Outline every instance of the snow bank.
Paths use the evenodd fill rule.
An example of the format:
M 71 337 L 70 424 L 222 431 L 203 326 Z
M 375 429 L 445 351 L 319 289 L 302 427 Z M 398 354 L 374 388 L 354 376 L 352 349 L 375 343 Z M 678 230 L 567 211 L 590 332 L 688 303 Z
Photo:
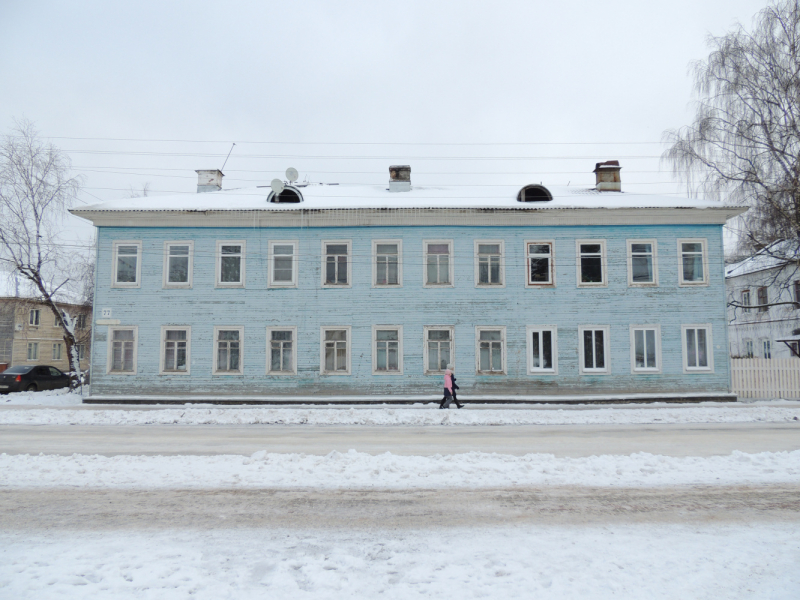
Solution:
M 36 405 L 59 406 L 81 405 L 83 396 L 79 393 L 70 393 L 66 387 L 62 389 L 32 392 L 19 392 L 11 393 L 0 396 L 0 404 L 21 405 Z M 88 394 L 88 386 L 84 386 L 84 391 Z
M 452 455 L 404 456 L 388 453 L 372 455 L 351 450 L 346 453 L 332 452 L 326 456 L 259 452 L 247 457 L 230 455 L 208 456 L 119 456 L 79 455 L 65 456 L 43 455 L 0 455 L 1 488 L 38 487 L 208 488 L 226 487 L 301 488 L 390 488 L 497 487 L 556 485 L 610 486 L 643 486 L 707 484 L 722 485 L 800 482 L 800 451 L 750 454 L 737 451 L 728 456 L 700 457 L 672 457 L 643 453 L 572 458 L 558 458 L 550 454 L 531 454 L 520 456 L 474 452 Z
M 800 405 L 791 407 L 746 405 L 738 406 L 692 406 L 676 407 L 668 405 L 657 408 L 636 408 L 614 407 L 575 409 L 505 409 L 457 410 L 441 411 L 434 407 L 333 408 L 305 407 L 279 408 L 208 408 L 194 407 L 147 410 L 80 410 L 58 409 L 19 410 L 9 409 L 0 411 L 0 425 L 149 425 L 154 424 L 223 425 L 277 424 L 298 425 L 355 425 L 456 426 L 507 425 L 612 424 L 725 423 L 770 422 L 800 422 Z
M 519 526 L 481 529 L 342 531 L 288 530 L 244 530 L 90 533 L 77 531 L 34 534 L 27 532 L 0 534 L 0 597 L 24 600 L 79 598 L 126 600 L 175 598 L 255 600 L 265 598 L 339 600 L 346 597 L 403 599 L 528 598 L 544 599 L 589 598 L 596 600 L 627 598 L 662 600 L 701 598 L 792 600 L 800 597 L 799 552 L 800 527 L 794 523 L 749 523 L 745 525 L 618 525 L 598 527 L 539 527 Z

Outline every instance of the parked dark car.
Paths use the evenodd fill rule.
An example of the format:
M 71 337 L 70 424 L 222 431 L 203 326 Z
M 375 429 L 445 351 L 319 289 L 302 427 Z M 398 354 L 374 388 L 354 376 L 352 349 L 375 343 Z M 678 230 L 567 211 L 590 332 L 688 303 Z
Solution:
M 13 366 L 0 374 L 0 394 L 5 393 L 24 391 L 49 390 L 69 387 L 70 377 L 53 366 Z

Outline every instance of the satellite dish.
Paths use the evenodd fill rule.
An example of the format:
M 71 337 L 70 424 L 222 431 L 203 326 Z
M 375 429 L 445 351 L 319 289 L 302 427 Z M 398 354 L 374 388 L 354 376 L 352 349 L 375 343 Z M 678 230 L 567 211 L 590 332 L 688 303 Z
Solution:
M 284 183 L 280 180 L 276 178 L 272 180 L 270 186 L 273 191 L 276 195 L 281 193 L 285 189 Z
M 296 182 L 299 176 L 298 171 L 294 168 L 289 167 L 286 171 L 286 177 L 289 182 Z

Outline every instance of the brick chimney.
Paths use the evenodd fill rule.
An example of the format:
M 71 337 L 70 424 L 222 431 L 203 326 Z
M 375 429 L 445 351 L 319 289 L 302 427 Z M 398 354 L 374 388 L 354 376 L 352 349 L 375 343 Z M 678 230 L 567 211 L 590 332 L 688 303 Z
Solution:
M 618 160 L 611 160 L 599 163 L 596 163 L 596 167 L 593 172 L 596 174 L 596 189 L 599 191 L 610 191 L 621 192 L 621 183 L 620 172 L 621 168 Z
M 198 193 L 218 191 L 222 190 L 222 179 L 225 175 L 218 169 L 216 170 L 195 170 L 198 175 L 197 191 Z
M 411 167 L 408 165 L 397 165 L 389 167 L 390 175 L 390 183 L 389 192 L 404 192 L 411 191 L 410 175 Z

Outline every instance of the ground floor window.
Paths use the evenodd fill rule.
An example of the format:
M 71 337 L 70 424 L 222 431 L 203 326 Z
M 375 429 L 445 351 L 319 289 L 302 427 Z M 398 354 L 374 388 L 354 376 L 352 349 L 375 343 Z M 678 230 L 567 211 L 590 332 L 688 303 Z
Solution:
M 39 346 L 38 342 L 29 342 L 27 345 L 27 360 L 38 360 L 38 346 Z
M 242 346 L 244 334 L 244 327 L 221 327 L 214 327 L 215 352 L 214 357 L 214 374 L 238 375 L 242 373 Z
M 63 345 L 60 343 L 54 343 L 52 346 L 52 360 L 61 360 L 62 356 L 62 349 Z
M 660 369 L 660 328 L 657 326 L 631 326 L 631 333 L 632 367 L 634 372 L 658 372 Z
M 555 374 L 557 371 L 557 330 L 555 326 L 547 326 L 543 327 L 533 326 L 527 326 L 527 333 L 528 355 L 528 370 L 530 374 L 543 373 Z
M 476 327 L 477 349 L 477 372 L 481 374 L 501 374 L 505 372 L 504 357 L 505 328 L 500 328 Z
M 585 373 L 608 373 L 609 328 L 606 326 L 579 327 L 580 363 L 581 371 Z
M 189 373 L 190 358 L 189 360 L 191 331 L 190 327 L 176 327 L 166 326 L 162 328 L 162 372 L 167 373 L 176 373 L 185 374 Z
M 744 354 L 744 358 L 754 358 L 755 353 L 754 348 L 754 343 L 752 339 L 743 339 Z
M 78 360 L 83 360 L 85 359 L 86 351 L 86 345 L 82 344 L 79 344 L 75 346 L 78 357 Z
M 713 371 L 713 357 L 711 353 L 712 344 L 711 341 L 711 325 L 703 324 L 705 325 L 682 325 L 683 339 L 684 369 L 689 372 L 704 371 Z M 748 358 L 752 358 L 753 354 L 753 347 L 752 340 L 745 340 L 745 349 Z
M 373 353 L 374 357 L 373 372 L 377 374 L 400 374 L 402 370 L 402 327 L 396 326 L 373 326 Z
M 267 328 L 267 342 L 268 346 L 267 369 L 267 373 L 275 375 L 283 375 L 296 373 L 295 359 L 296 353 L 296 328 Z
M 772 355 L 771 340 L 767 339 L 762 339 L 761 341 L 762 351 L 762 355 L 764 359 L 771 359 Z
M 350 327 L 327 327 L 322 329 L 322 343 L 321 372 L 324 374 L 343 375 L 350 375 Z
M 110 373 L 129 374 L 134 374 L 136 370 L 136 344 L 137 328 L 132 327 L 128 328 L 110 328 L 109 361 L 108 368 Z
M 429 374 L 442 373 L 452 361 L 454 336 L 454 331 L 452 327 L 432 327 L 424 327 L 425 341 L 425 372 Z

